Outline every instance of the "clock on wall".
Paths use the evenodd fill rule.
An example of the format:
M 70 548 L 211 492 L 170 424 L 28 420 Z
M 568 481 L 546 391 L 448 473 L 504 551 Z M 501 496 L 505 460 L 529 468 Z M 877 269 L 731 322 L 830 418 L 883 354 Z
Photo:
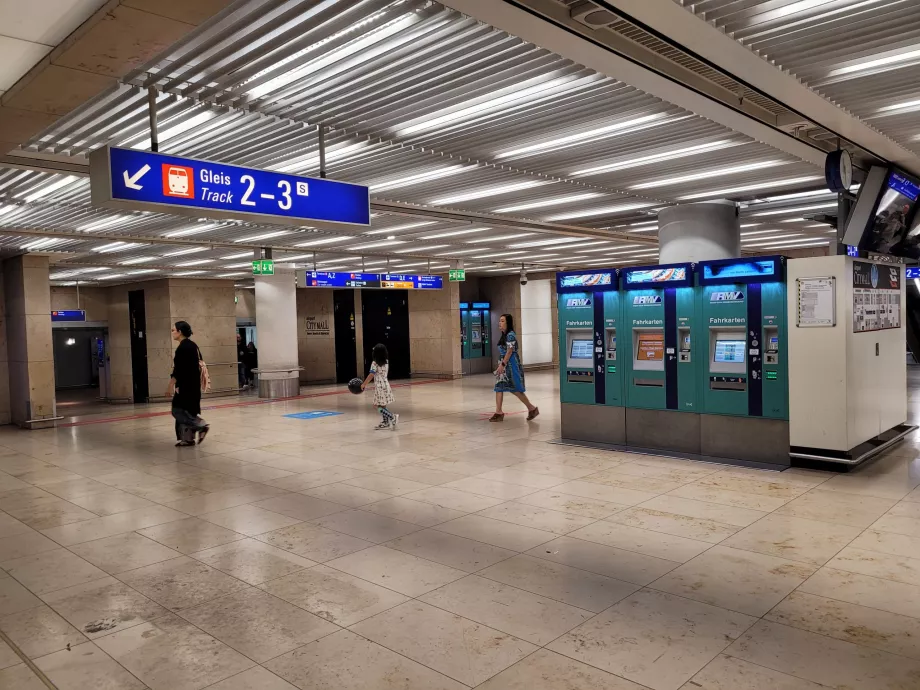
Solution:
M 833 192 L 843 192 L 848 191 L 852 183 L 852 177 L 853 173 L 851 157 L 848 151 L 844 149 L 841 149 L 827 154 L 825 165 L 825 177 L 828 188 Z

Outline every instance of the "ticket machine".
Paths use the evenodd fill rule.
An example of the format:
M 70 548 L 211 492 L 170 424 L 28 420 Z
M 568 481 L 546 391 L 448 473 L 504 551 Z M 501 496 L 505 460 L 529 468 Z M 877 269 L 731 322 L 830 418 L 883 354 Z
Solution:
M 786 287 L 784 279 L 784 258 L 777 256 L 703 262 L 698 266 L 699 300 L 707 350 L 705 366 L 700 368 L 702 453 L 753 460 L 781 456 L 788 451 L 788 391 L 786 351 Z
M 618 348 L 618 332 L 620 317 L 620 298 L 616 269 L 602 269 L 590 273 L 578 272 L 557 273 L 557 286 L 560 360 L 560 388 L 562 408 L 562 437 L 616 444 L 625 443 L 625 423 L 622 368 Z
M 463 368 L 463 373 L 467 375 L 481 373 L 486 373 L 492 370 L 492 354 L 490 332 L 491 305 L 487 302 L 460 302 L 461 328 L 461 352 Z

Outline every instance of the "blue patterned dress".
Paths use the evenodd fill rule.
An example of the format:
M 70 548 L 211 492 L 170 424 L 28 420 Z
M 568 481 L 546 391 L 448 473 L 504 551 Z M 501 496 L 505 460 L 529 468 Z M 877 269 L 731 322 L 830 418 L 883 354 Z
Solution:
M 494 392 L 525 393 L 525 379 L 520 357 L 519 344 L 514 331 L 509 331 L 505 336 L 506 346 L 497 346 L 502 360 L 508 351 L 512 353 L 507 362 L 504 379 L 498 379 L 494 388 Z

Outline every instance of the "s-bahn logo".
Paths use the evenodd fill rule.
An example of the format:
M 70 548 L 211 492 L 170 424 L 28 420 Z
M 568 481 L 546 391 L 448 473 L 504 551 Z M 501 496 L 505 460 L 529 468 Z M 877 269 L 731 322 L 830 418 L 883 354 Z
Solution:
M 662 299 L 660 295 L 638 295 L 633 297 L 633 305 L 636 306 L 658 305 L 662 303 Z
M 567 308 L 585 308 L 591 306 L 591 302 L 590 298 L 569 298 L 566 304 Z
M 710 302 L 744 302 L 744 293 L 741 291 L 723 291 L 721 292 L 715 292 L 711 293 Z

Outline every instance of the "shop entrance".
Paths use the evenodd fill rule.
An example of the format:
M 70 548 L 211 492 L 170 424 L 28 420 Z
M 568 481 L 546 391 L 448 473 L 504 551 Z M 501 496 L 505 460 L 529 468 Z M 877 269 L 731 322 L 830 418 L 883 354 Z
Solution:
M 364 358 L 365 372 L 370 369 L 372 348 L 378 343 L 386 344 L 389 354 L 389 378 L 394 379 L 410 377 L 410 354 L 408 300 L 408 292 L 404 290 L 364 290 L 362 295 Z

